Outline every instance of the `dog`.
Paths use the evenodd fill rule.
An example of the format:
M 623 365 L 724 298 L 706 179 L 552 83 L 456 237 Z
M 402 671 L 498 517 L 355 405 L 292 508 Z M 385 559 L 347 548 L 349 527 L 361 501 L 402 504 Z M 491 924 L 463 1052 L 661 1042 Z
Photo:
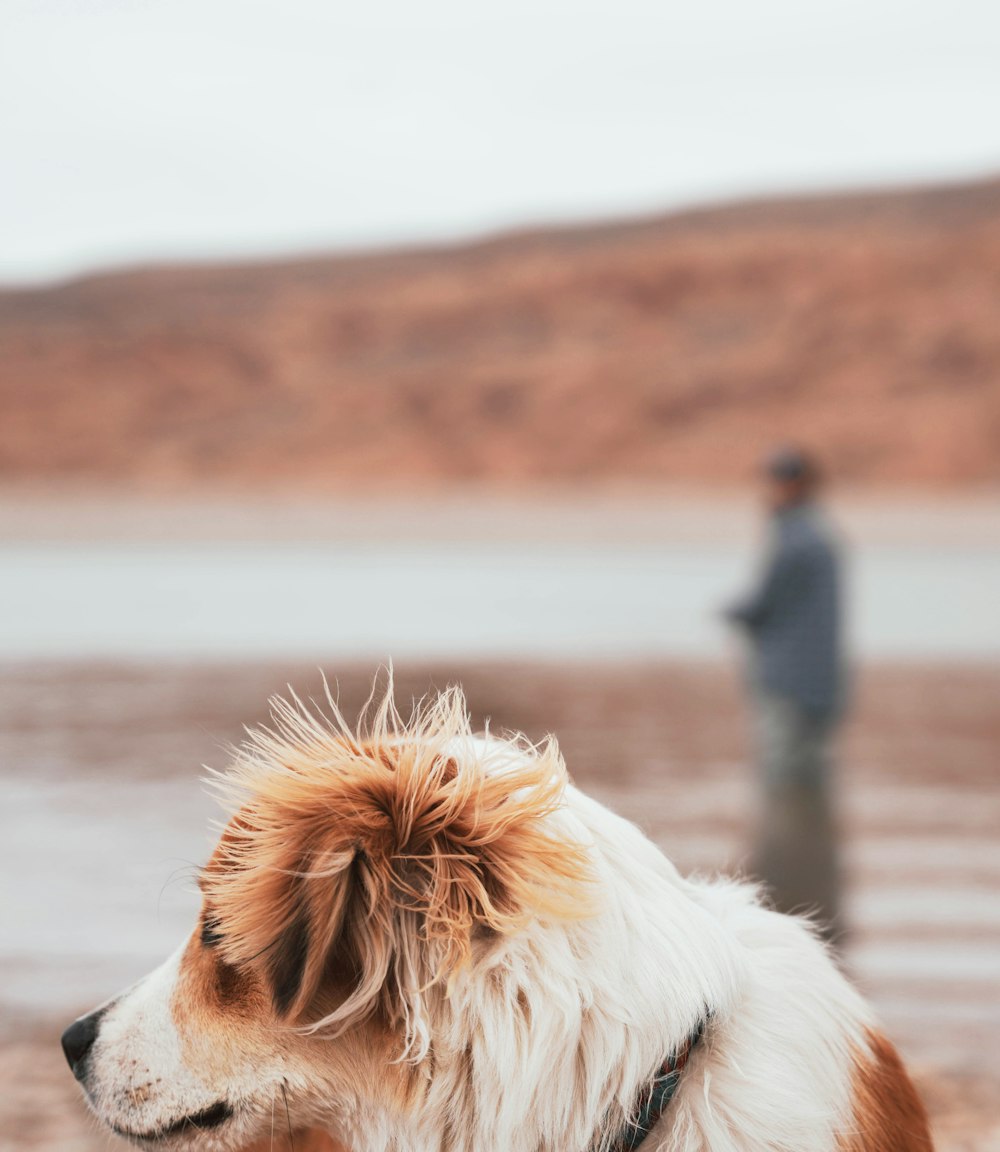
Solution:
M 227 771 L 211 778 L 233 813 L 199 881 L 203 900 L 199 924 L 178 951 L 151 975 L 70 1026 L 61 1039 L 68 1062 L 97 1117 L 111 1130 L 148 1150 L 345 1149 L 360 1152 L 916 1152 L 932 1149 L 925 1112 L 895 1050 L 807 922 L 766 909 L 753 886 L 730 880 L 687 880 L 639 830 L 572 786 L 555 741 L 473 734 L 462 692 L 452 687 L 399 717 L 390 689 L 354 730 L 335 707 L 274 699 L 271 725 L 251 732 Z

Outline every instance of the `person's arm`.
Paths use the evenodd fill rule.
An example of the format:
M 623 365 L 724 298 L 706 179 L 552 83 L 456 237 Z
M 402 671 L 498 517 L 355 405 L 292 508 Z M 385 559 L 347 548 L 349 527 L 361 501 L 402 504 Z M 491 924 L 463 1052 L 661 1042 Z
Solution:
M 723 611 L 724 617 L 731 622 L 751 630 L 759 628 L 775 608 L 780 605 L 785 595 L 793 572 L 796 566 L 796 550 L 789 546 L 788 541 L 779 541 L 773 551 L 755 588 L 747 595 L 727 606 Z

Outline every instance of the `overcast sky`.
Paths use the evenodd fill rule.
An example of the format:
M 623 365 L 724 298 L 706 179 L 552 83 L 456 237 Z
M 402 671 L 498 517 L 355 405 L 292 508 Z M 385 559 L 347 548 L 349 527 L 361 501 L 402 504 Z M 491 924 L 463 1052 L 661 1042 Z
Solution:
M 767 192 L 957 178 L 1000 171 L 1000 0 L 493 0 L 131 0 L 0 0 L 0 281 L 38 281 L 149 259 L 226 258 L 467 236 L 516 225 L 629 214 Z

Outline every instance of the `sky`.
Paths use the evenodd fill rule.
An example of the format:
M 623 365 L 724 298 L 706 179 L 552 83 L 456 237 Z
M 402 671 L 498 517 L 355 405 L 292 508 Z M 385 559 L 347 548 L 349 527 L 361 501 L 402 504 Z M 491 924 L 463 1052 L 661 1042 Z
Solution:
M 1000 4 L 995 0 L 498 0 L 363 0 L 0 0 L 0 283 L 42 283 L 113 266 L 194 259 L 228 259 L 454 240 L 524 226 L 626 216 L 769 194 L 962 179 L 1000 173 Z

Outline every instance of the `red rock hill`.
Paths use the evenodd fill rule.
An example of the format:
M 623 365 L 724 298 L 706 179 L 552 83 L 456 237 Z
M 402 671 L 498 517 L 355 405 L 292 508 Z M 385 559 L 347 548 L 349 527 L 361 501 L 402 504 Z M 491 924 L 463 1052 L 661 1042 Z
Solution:
M 0 293 L 0 480 L 115 483 L 162 489 L 208 484 L 370 492 L 470 482 L 505 488 L 586 480 L 596 484 L 742 481 L 768 443 L 793 436 L 818 447 L 841 478 L 860 483 L 957 487 L 1000 481 L 1000 182 L 958 188 L 766 203 L 626 224 L 514 235 L 465 247 L 242 266 L 161 268 L 101 276 L 51 288 Z

